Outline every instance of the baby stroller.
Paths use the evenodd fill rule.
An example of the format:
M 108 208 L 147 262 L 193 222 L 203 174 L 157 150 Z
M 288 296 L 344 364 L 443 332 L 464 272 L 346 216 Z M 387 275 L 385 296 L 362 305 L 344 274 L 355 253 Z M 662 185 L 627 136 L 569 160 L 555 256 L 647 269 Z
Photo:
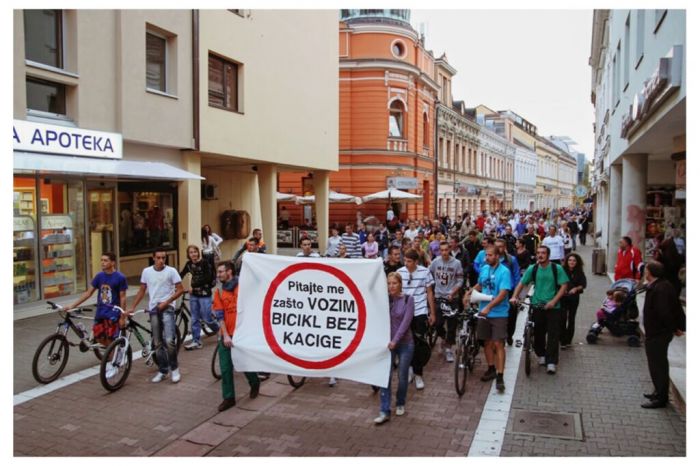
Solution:
M 636 295 L 646 290 L 643 286 L 638 286 L 636 281 L 631 279 L 622 279 L 613 283 L 608 291 L 622 291 L 625 295 L 623 302 L 615 308 L 611 314 L 606 314 L 605 319 L 600 322 L 596 321 L 591 327 L 587 335 L 586 339 L 589 344 L 595 344 L 600 334 L 604 328 L 607 328 L 612 335 L 618 337 L 627 336 L 627 342 L 630 347 L 639 347 L 641 334 L 638 321 L 639 311 L 636 301 Z

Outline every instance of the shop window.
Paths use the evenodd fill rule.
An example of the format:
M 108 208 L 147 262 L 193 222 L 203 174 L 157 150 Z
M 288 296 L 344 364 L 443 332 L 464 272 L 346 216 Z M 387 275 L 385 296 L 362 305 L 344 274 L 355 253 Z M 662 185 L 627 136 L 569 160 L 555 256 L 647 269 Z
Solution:
M 86 249 L 85 226 L 85 195 L 82 181 L 66 181 L 47 178 L 39 178 L 39 238 L 42 297 L 48 299 L 83 292 L 86 288 Z
M 58 68 L 63 68 L 63 16 L 61 10 L 24 10 L 25 57 L 28 60 Z
M 401 101 L 397 99 L 392 102 L 390 106 L 389 113 L 390 111 L 389 120 L 389 133 L 390 137 L 401 138 L 403 137 L 403 133 L 404 119 L 403 115 L 404 111 L 403 106 Z
M 62 84 L 52 82 L 34 78 L 27 78 L 26 82 L 27 104 L 27 109 L 43 112 L 55 115 L 66 116 L 66 86 Z
M 209 105 L 215 107 L 237 112 L 239 112 L 239 69 L 241 65 L 224 59 L 213 54 L 209 54 Z
M 38 299 L 38 277 L 36 223 L 36 183 L 34 177 L 14 177 L 13 202 L 13 290 L 14 304 L 20 304 Z
M 177 221 L 175 209 L 176 201 L 176 190 L 168 185 L 155 184 L 149 185 L 140 185 L 120 184 L 118 194 L 119 216 L 119 230 L 120 256 L 126 256 L 153 252 L 157 248 L 176 249 L 176 225 Z

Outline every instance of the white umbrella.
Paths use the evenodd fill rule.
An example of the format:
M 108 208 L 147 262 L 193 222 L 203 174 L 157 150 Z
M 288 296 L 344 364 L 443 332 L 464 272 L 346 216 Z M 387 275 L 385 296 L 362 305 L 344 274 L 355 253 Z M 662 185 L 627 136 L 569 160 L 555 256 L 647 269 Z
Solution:
M 365 196 L 362 198 L 364 202 L 368 202 L 378 200 L 388 201 L 390 203 L 394 201 L 397 202 L 401 201 L 410 202 L 420 202 L 424 199 L 422 196 L 399 190 L 395 188 L 390 188 L 390 189 Z
M 331 190 L 329 193 L 329 202 L 334 203 L 354 203 L 358 205 L 362 203 L 362 199 L 358 197 L 346 194 L 339 193 Z M 297 204 L 311 204 L 315 203 L 315 198 L 314 194 L 309 196 L 298 197 L 296 201 Z
M 276 199 L 278 202 L 295 201 L 298 197 L 292 194 L 288 194 L 277 192 L 276 193 Z

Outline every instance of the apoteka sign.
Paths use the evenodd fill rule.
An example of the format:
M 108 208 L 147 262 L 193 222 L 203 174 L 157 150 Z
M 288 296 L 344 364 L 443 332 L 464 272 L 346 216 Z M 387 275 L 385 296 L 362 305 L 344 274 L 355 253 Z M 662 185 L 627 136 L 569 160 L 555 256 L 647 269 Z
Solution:
M 262 316 L 265 339 L 274 353 L 289 363 L 308 369 L 326 369 L 334 367 L 348 359 L 355 351 L 364 334 L 366 323 L 366 304 L 361 294 L 351 279 L 341 269 L 320 263 L 303 263 L 292 265 L 284 269 L 274 278 L 265 298 Z M 316 357 L 308 359 L 309 349 L 314 349 Z M 325 355 L 324 359 L 318 359 L 318 355 Z
M 38 123 L 22 120 L 14 120 L 13 125 L 13 150 L 64 155 L 81 156 L 116 159 L 122 159 L 122 134 L 90 130 L 73 127 Z
M 335 377 L 383 387 L 387 387 L 391 364 L 388 346 L 390 339 L 389 301 L 386 279 L 381 261 L 365 259 L 312 258 L 280 256 L 269 254 L 245 254 L 240 274 L 236 324 L 231 355 L 235 370 L 245 372 L 263 372 L 312 377 Z

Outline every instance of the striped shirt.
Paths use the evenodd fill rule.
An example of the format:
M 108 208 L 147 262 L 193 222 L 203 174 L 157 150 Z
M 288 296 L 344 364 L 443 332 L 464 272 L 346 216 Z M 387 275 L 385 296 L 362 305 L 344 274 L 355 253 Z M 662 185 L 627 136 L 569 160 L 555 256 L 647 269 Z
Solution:
M 400 268 L 397 272 L 402 275 L 402 292 L 406 295 L 413 296 L 414 300 L 414 316 L 425 315 L 429 314 L 429 307 L 427 301 L 427 288 L 434 284 L 433 277 L 428 268 L 418 265 L 413 272 L 409 272 L 405 266 Z
M 347 251 L 347 255 L 351 258 L 362 258 L 360 239 L 359 235 L 353 232 L 349 234 L 344 232 L 341 236 L 341 241 L 346 247 Z

